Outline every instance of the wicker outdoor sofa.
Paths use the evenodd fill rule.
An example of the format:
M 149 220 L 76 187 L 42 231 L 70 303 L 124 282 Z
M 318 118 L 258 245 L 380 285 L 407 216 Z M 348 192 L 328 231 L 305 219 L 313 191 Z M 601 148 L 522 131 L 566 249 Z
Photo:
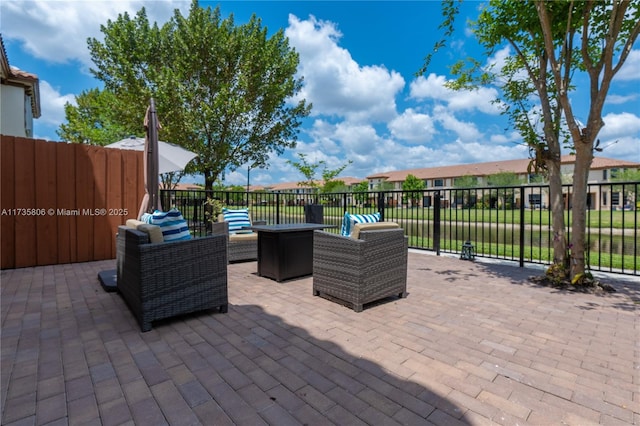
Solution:
M 228 241 L 228 263 L 243 261 L 257 260 L 257 241 L 258 237 L 256 232 L 238 233 L 230 232 L 228 222 L 225 222 L 223 215 L 218 215 L 218 222 L 212 223 L 212 230 L 214 234 L 226 234 Z M 252 225 L 265 225 L 267 221 L 251 221 L 250 215 L 249 217 Z
M 318 296 L 326 296 L 330 299 L 337 299 L 350 305 L 357 312 L 361 312 L 365 304 L 391 296 L 406 297 L 408 239 L 398 224 L 389 222 L 355 224 L 354 232 L 348 237 L 323 231 L 314 231 L 313 254 L 313 295 Z
M 138 321 L 143 332 L 151 330 L 153 321 L 190 313 L 217 308 L 223 313 L 227 312 L 228 306 L 227 279 L 227 237 L 222 234 L 187 240 L 150 243 L 149 234 L 126 226 L 119 226 L 117 238 L 117 289 Z

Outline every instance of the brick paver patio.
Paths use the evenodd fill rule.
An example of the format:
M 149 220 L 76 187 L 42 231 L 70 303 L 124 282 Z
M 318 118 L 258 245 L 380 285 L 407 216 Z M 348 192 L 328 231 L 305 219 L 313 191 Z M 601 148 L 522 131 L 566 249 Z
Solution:
M 604 296 L 570 293 L 534 285 L 526 279 L 541 272 L 507 265 L 474 262 L 413 252 L 409 256 L 408 298 L 387 300 L 358 313 L 323 298 L 311 296 L 312 277 L 280 283 L 255 276 L 256 262 L 229 265 L 230 308 L 227 314 L 206 313 L 154 324 L 154 330 L 143 334 L 118 293 L 104 293 L 96 278 L 97 272 L 114 267 L 115 260 L 1 271 L 2 363 L 2 425 L 262 425 L 299 425 L 476 424 L 537 425 L 640 424 L 640 281 L 636 278 L 608 280 L 619 292 Z

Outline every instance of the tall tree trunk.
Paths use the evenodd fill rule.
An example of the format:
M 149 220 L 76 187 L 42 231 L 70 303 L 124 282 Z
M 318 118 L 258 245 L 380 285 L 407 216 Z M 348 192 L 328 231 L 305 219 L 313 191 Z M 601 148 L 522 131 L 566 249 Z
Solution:
M 576 152 L 576 158 L 574 167 L 572 209 L 571 261 L 571 278 L 584 274 L 586 266 L 585 256 L 587 252 L 586 247 L 586 217 L 588 193 L 588 179 L 590 167 L 593 159 L 593 143 L 584 142 L 575 144 Z
M 562 181 L 559 146 L 556 153 L 552 154 L 555 159 L 547 162 L 548 169 L 549 189 L 550 206 L 551 212 L 553 239 L 553 264 L 561 264 L 564 262 L 567 245 L 564 216 L 564 203 Z M 551 143 L 549 147 L 554 147 Z
M 210 171 L 206 171 L 203 173 L 205 180 L 205 190 L 208 191 L 212 191 L 215 180 L 213 175 Z

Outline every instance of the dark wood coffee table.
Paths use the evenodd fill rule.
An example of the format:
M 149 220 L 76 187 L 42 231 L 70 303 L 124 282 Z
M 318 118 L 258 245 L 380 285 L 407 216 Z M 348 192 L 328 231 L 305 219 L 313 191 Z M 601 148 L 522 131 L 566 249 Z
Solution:
M 292 223 L 290 224 L 264 225 L 255 225 L 250 228 L 258 233 L 258 275 L 270 278 L 279 282 L 289 279 L 309 275 L 313 273 L 313 231 L 337 226 L 331 225 L 308 223 Z

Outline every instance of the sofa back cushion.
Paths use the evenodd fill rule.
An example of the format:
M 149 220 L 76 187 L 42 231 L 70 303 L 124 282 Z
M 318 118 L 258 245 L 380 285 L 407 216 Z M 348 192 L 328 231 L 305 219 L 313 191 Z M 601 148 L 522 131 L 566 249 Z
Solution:
M 167 212 L 163 212 L 156 210 L 153 214 L 145 213 L 141 218 L 143 222 L 150 224 L 159 226 L 162 232 L 164 242 L 165 241 L 188 240 L 192 238 L 186 221 L 178 210 L 174 208 Z
M 372 223 L 379 222 L 381 217 L 379 212 L 372 214 L 350 214 L 347 212 L 345 212 L 341 228 L 341 235 L 346 236 L 352 236 L 353 226 L 358 223 Z
M 243 228 L 251 226 L 251 222 L 248 209 L 231 209 L 223 208 L 222 213 L 223 220 L 229 224 L 229 233 L 235 233 L 239 231 L 243 231 Z

